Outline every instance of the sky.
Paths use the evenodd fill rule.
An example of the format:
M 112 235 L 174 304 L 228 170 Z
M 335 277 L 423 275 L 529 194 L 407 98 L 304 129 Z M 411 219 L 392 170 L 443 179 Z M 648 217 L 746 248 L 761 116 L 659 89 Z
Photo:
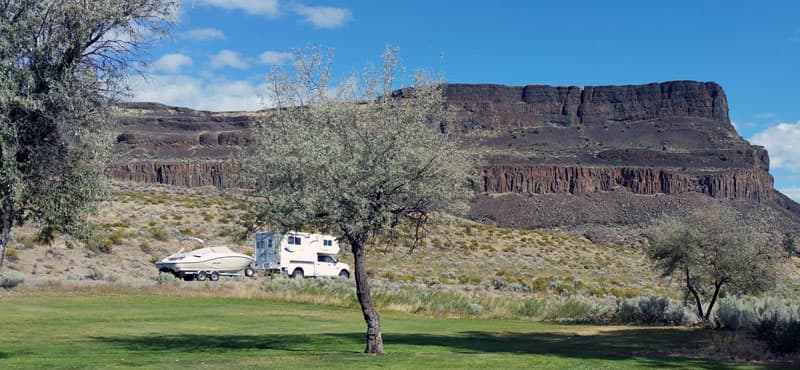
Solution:
M 334 50 L 333 78 L 344 78 L 370 64 L 379 64 L 381 53 L 389 46 L 399 48 L 402 65 L 408 70 L 425 69 L 453 83 L 541 84 L 581 86 L 635 84 L 674 80 L 716 81 L 724 87 L 729 103 L 730 116 L 741 137 L 768 148 L 777 189 L 800 202 L 800 1 L 584 1 L 490 1 L 264 0 L 184 0 L 172 34 L 144 52 L 149 77 L 131 76 L 132 99 L 214 111 L 264 109 L 263 96 L 265 76 L 273 65 L 291 63 L 291 51 L 311 45 Z

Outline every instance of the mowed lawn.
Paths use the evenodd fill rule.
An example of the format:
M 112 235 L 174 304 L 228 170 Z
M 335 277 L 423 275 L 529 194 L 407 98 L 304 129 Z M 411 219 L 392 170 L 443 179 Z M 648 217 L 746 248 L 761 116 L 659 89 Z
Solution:
M 359 312 L 349 309 L 278 302 L 259 299 L 193 297 L 189 298 L 130 294 L 109 296 L 78 295 L 74 296 L 0 296 L 0 369 L 29 368 L 228 368 L 377 368 L 442 369 L 463 368 L 477 369 L 534 368 L 573 369 L 666 367 L 687 368 L 730 368 L 732 364 L 670 356 L 670 352 L 706 345 L 708 334 L 697 330 L 680 329 L 562 325 L 516 320 L 476 319 L 438 319 L 388 312 L 383 313 L 384 337 L 387 356 L 362 355 L 364 324 Z

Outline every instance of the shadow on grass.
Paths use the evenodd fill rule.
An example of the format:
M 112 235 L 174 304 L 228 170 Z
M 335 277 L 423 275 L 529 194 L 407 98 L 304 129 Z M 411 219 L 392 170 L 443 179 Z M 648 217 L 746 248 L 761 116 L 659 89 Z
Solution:
M 703 330 L 684 331 L 642 328 L 644 329 L 611 331 L 590 335 L 579 335 L 567 333 L 513 333 L 465 332 L 454 335 L 407 334 L 383 334 L 388 351 L 409 352 L 421 352 L 438 351 L 462 353 L 493 353 L 553 355 L 566 358 L 612 360 L 635 359 L 640 366 L 664 368 L 675 367 L 726 368 L 726 365 L 715 361 L 669 357 L 670 353 L 683 349 L 700 347 L 707 343 Z M 274 350 L 315 353 L 322 352 L 343 352 L 361 347 L 365 339 L 363 333 L 325 333 L 312 335 L 268 335 L 260 336 L 238 335 L 195 335 L 191 334 L 162 336 L 124 337 L 94 337 L 93 340 L 124 347 L 129 350 L 197 352 L 212 352 L 246 350 Z M 406 349 L 396 348 L 401 345 L 411 347 Z

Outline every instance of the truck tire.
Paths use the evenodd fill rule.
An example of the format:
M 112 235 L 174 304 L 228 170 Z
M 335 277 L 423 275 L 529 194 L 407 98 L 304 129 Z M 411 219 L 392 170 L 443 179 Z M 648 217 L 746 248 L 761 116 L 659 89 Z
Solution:
M 349 279 L 350 275 L 350 274 L 347 270 L 343 270 L 339 272 L 339 277 L 345 279 Z
M 208 275 L 210 281 L 218 281 L 219 279 L 219 273 L 216 271 L 214 271 L 210 273 L 209 276 Z
M 304 278 L 304 273 L 302 269 L 298 268 L 294 270 L 290 276 L 292 278 L 300 278 L 300 279 Z
M 199 281 L 204 281 L 206 280 L 208 275 L 203 271 L 201 271 L 197 273 L 196 278 Z
M 248 277 L 253 277 L 255 274 L 255 270 L 251 267 L 247 267 L 244 271 L 245 276 Z

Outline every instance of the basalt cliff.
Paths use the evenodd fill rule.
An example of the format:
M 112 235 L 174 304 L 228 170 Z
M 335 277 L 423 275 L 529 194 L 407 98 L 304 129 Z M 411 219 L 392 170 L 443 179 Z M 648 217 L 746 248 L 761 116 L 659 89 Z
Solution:
M 593 223 L 634 223 L 661 214 L 690 209 L 715 201 L 733 202 L 758 214 L 767 213 L 791 225 L 800 219 L 800 206 L 773 189 L 767 151 L 740 138 L 729 120 L 727 100 L 722 87 L 712 82 L 675 81 L 642 85 L 585 87 L 519 86 L 449 84 L 444 88 L 451 119 L 440 124 L 440 130 L 455 132 L 465 147 L 480 155 L 482 177 L 476 185 L 479 194 L 469 215 L 476 220 L 520 227 L 554 226 Z M 250 130 L 254 121 L 269 118 L 269 112 L 205 112 L 150 103 L 128 103 L 120 106 L 115 115 L 120 131 L 116 141 L 117 161 L 110 170 L 116 179 L 183 186 L 233 186 L 237 180 L 237 166 L 230 156 L 250 146 Z

